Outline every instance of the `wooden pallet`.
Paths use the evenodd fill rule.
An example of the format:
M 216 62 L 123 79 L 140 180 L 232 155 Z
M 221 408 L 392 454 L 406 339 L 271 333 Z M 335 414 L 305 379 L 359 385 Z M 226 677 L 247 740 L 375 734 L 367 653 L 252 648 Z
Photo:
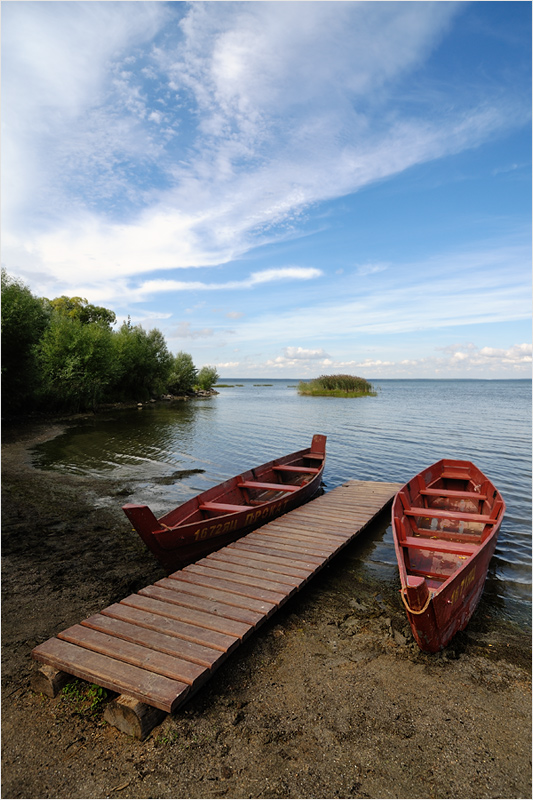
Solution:
M 173 712 L 201 686 L 237 646 L 300 589 L 385 508 L 399 488 L 400 484 L 360 481 L 351 481 L 284 515 L 231 544 L 149 586 L 58 634 L 33 650 L 32 657 L 45 666 L 35 676 L 34 687 L 54 697 L 69 676 L 75 676 L 121 694 L 120 698 L 108 707 L 106 718 L 118 727 L 141 738 L 169 712 Z

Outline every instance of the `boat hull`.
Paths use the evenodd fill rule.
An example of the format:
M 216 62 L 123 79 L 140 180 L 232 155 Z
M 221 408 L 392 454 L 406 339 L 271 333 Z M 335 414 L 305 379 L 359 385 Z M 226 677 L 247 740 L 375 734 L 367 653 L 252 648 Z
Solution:
M 310 448 L 293 453 L 246 472 L 202 493 L 158 520 L 147 506 L 134 504 L 123 505 L 124 512 L 147 546 L 167 572 L 172 572 L 218 549 L 308 501 L 320 491 L 325 460 L 325 436 L 315 435 Z
M 415 477 L 399 491 L 394 500 L 392 510 L 393 534 L 401 581 L 401 595 L 415 640 L 424 652 L 436 653 L 446 647 L 457 633 L 465 628 L 476 608 L 482 594 L 490 561 L 494 553 L 506 504 L 494 486 L 471 462 L 443 460 Z

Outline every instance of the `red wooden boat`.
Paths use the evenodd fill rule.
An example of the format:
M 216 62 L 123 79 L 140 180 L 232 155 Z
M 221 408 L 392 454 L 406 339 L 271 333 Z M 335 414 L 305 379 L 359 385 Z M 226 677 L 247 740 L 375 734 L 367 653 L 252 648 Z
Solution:
M 392 509 L 392 527 L 401 583 L 401 594 L 415 640 L 423 651 L 435 653 L 445 647 L 456 633 L 465 628 L 475 609 L 482 593 L 489 563 L 495 549 L 498 534 L 506 506 L 498 490 L 472 462 L 443 459 L 411 479 L 396 495 Z
M 322 478 L 326 454 L 326 436 L 315 435 L 309 448 L 287 455 L 245 472 L 190 499 L 158 520 L 146 505 L 130 504 L 123 506 L 123 510 L 145 543 L 166 570 L 170 572 L 178 569 L 246 534 L 258 527 L 306 502 L 318 492 Z

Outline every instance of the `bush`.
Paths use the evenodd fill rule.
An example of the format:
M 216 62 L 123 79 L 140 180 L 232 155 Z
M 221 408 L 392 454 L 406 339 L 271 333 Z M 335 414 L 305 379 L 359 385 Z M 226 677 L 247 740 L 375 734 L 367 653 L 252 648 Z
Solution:
M 185 394 L 192 391 L 194 386 L 197 381 L 198 373 L 191 356 L 183 351 L 176 353 L 167 383 L 168 390 L 172 395 Z
M 205 366 L 200 369 L 197 378 L 197 384 L 199 388 L 205 391 L 210 391 L 217 382 L 219 377 L 215 367 Z

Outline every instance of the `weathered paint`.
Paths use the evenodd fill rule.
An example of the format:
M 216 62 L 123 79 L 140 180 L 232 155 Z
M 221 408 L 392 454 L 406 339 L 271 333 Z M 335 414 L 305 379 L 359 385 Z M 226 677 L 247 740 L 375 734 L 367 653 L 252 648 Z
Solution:
M 147 506 L 138 504 L 126 504 L 122 509 L 147 546 L 166 570 L 170 572 L 180 568 L 252 531 L 256 528 L 293 509 L 315 496 L 320 489 L 326 456 L 326 436 L 315 435 L 309 448 L 287 455 L 235 477 L 192 498 L 158 520 Z M 201 510 L 204 504 L 222 505 L 228 503 L 230 512 Z M 276 467 L 302 465 L 302 473 L 292 470 L 276 472 Z M 262 486 L 265 482 L 280 489 L 265 490 Z M 234 510 L 239 504 L 243 510 Z M 252 488 L 255 482 L 257 489 Z
M 493 554 L 506 505 L 499 492 L 472 462 L 443 459 L 410 480 L 396 495 L 392 510 L 393 533 L 402 587 L 402 596 L 414 637 L 421 649 L 428 652 L 437 652 L 447 645 L 456 633 L 466 627 L 481 597 L 490 560 Z M 428 588 L 429 594 L 424 603 L 424 585 Z M 447 519 L 442 518 L 442 510 L 450 512 Z M 424 515 L 415 513 L 418 508 L 424 508 Z M 424 494 L 429 487 L 433 491 Z

